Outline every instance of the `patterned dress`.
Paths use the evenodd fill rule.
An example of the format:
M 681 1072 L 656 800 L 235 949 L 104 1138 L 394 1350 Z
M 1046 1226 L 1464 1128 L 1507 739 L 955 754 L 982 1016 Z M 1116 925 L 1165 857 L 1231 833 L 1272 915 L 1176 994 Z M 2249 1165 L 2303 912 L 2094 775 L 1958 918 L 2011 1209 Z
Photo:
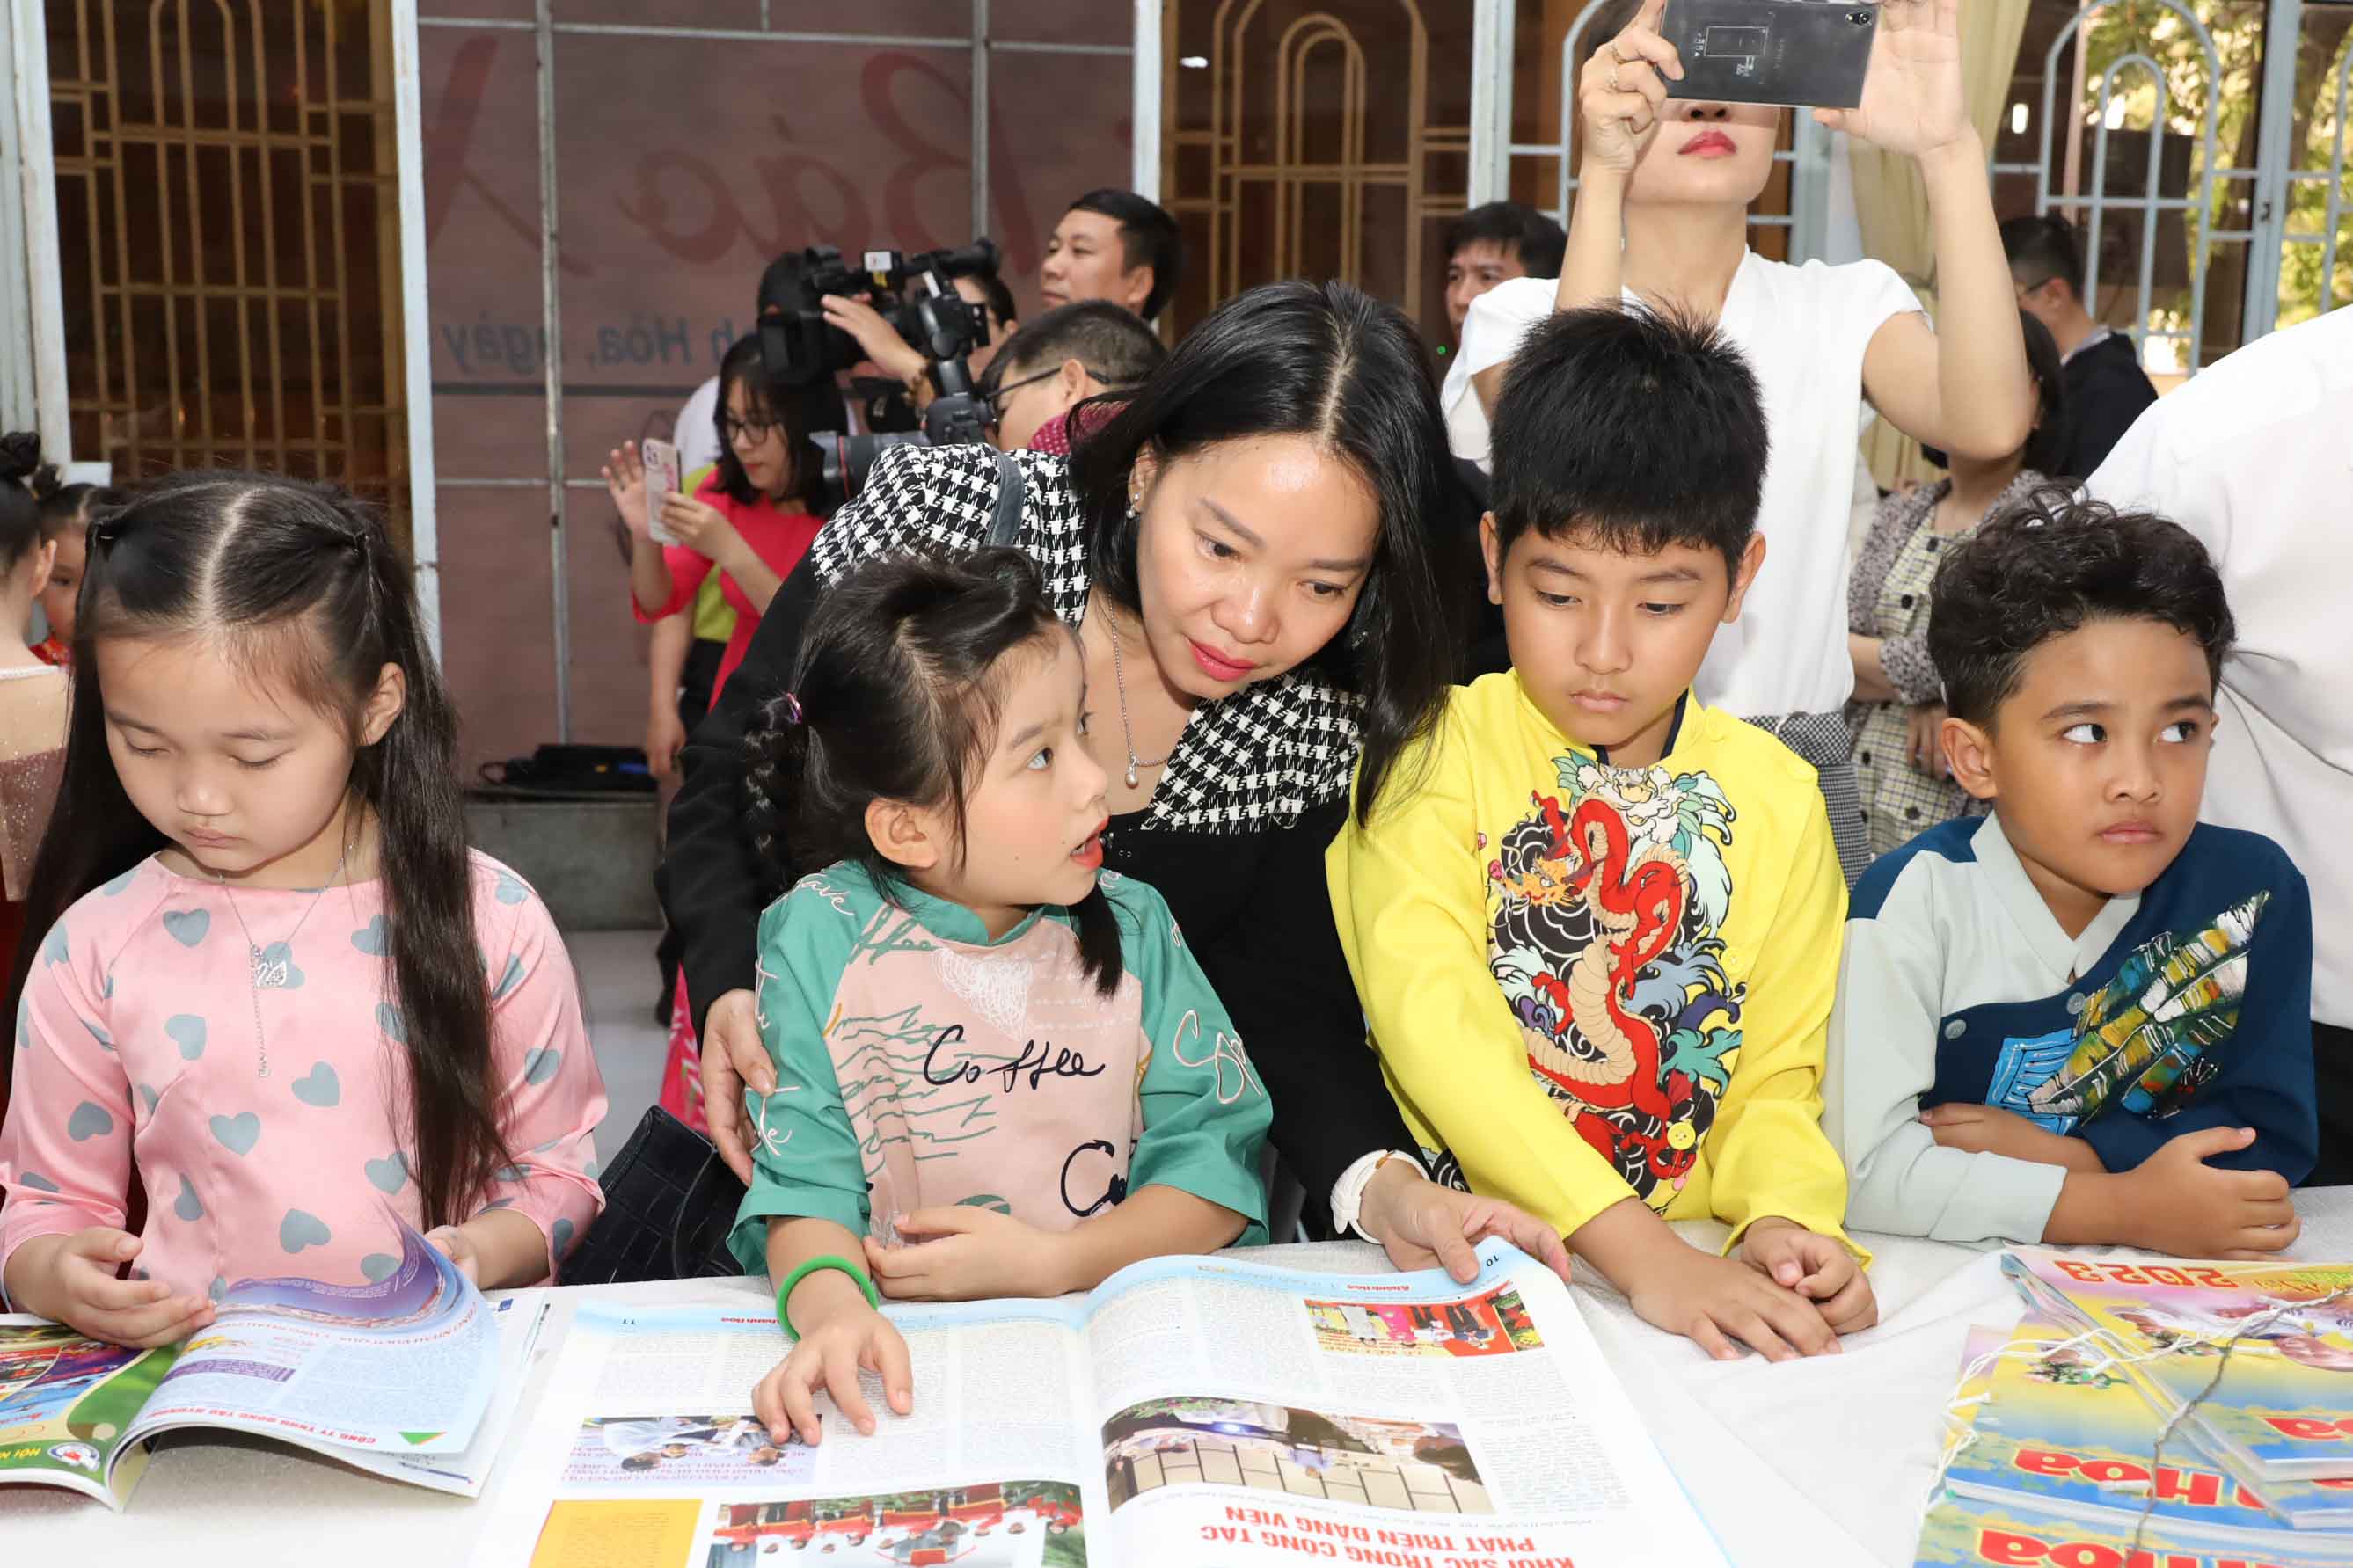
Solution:
M 406 1022 L 389 990 L 384 884 L 376 879 L 317 891 L 229 889 L 178 874 L 152 857 L 78 901 L 43 938 L 14 1024 L 16 1096 L 0 1132 L 0 1260 L 27 1239 L 125 1223 L 125 1195 L 136 1173 L 148 1203 L 139 1268 L 178 1291 L 220 1293 L 240 1279 L 298 1277 L 346 1286 L 378 1280 L 396 1266 L 403 1247 L 395 1217 L 422 1229 Z M 489 857 L 473 855 L 470 890 L 491 1018 L 491 1076 L 500 1131 L 512 1160 L 465 1202 L 460 1218 L 507 1206 L 536 1225 L 559 1261 L 603 1205 L 592 1134 L 607 1104 L 581 1014 L 575 974 L 547 909 L 522 879 Z
M 1849 703 L 1846 711 L 1872 856 L 1886 855 L 1925 829 L 1957 816 L 1981 815 L 1984 808 L 1950 779 L 1920 772 L 1905 756 L 1910 711 L 1915 706 L 1942 700 L 1942 686 L 1926 649 L 1931 585 L 1945 555 L 1973 536 L 1978 524 L 1956 533 L 1939 534 L 1933 527 L 1934 513 L 1952 486 L 1949 479 L 1906 494 L 1891 494 L 1882 501 L 1852 571 L 1849 592 L 1849 631 L 1880 640 L 1882 666 L 1899 700 Z M 1992 515 L 2047 481 L 2033 470 L 2021 470 L 1988 510 Z

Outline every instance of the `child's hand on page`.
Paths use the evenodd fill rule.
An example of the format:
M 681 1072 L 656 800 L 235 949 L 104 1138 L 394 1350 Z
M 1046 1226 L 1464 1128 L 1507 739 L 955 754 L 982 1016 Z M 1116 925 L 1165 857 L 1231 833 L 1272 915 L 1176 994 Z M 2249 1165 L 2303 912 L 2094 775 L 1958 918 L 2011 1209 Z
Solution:
M 140 1254 L 142 1239 L 119 1228 L 98 1226 L 74 1233 L 37 1237 L 21 1244 L 9 1260 L 7 1288 L 17 1307 L 62 1323 L 91 1338 L 132 1348 L 148 1348 L 178 1342 L 213 1322 L 215 1304 L 203 1295 L 179 1295 L 160 1280 L 117 1279 L 117 1268 Z
M 1835 1238 L 1818 1234 L 1784 1218 L 1769 1217 L 1755 1221 L 1742 1237 L 1741 1259 L 1778 1284 L 1812 1301 L 1828 1325 L 1838 1334 L 1854 1333 L 1877 1323 L 1876 1300 L 1862 1271 L 1849 1249 Z
M 1648 1262 L 1626 1293 L 1637 1314 L 1654 1326 L 1686 1336 L 1720 1361 L 1739 1359 L 1736 1341 L 1777 1362 L 1839 1352 L 1838 1337 L 1815 1303 L 1736 1259 L 1715 1257 L 1679 1242 Z
M 867 1265 L 880 1291 L 892 1300 L 964 1300 L 1007 1297 L 1052 1296 L 1061 1293 L 1064 1238 L 990 1209 L 961 1205 L 922 1209 L 898 1218 L 897 1228 L 909 1245 L 886 1246 L 869 1236 L 864 1244 Z
M 427 1233 L 424 1239 L 442 1252 L 469 1281 L 480 1286 L 480 1259 L 472 1241 L 459 1226 L 444 1226 Z
M 876 1418 L 860 1386 L 860 1368 L 880 1373 L 890 1407 L 902 1416 L 912 1412 L 912 1377 L 908 1350 L 901 1334 L 881 1313 L 861 1300 L 832 1313 L 807 1331 L 784 1360 L 760 1380 L 754 1393 L 754 1413 L 778 1446 L 789 1442 L 796 1434 L 811 1447 L 819 1444 L 823 1434 L 814 1395 L 823 1388 L 861 1435 L 871 1435 L 876 1428 Z
M 1467 1284 L 1477 1276 L 1477 1246 L 1492 1237 L 1504 1239 L 1538 1260 L 1567 1282 L 1571 1268 L 1567 1250 L 1552 1227 L 1502 1199 L 1468 1194 L 1430 1182 L 1407 1160 L 1389 1160 L 1378 1166 L 1364 1194 L 1357 1222 L 1366 1234 L 1379 1241 L 1395 1268 L 1407 1271 L 1442 1267 L 1456 1281 Z

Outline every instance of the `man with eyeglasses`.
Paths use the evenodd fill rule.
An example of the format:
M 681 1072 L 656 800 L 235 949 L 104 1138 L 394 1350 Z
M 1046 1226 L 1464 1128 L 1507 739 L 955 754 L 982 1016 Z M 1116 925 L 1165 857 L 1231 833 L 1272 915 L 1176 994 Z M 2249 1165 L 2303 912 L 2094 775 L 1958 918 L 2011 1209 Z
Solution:
M 2094 320 L 2080 290 L 2084 269 L 2075 231 L 2064 218 L 2050 215 L 2012 218 L 2002 223 L 2000 230 L 2021 308 L 2049 327 L 2063 359 L 2066 437 L 2056 476 L 2083 479 L 2094 472 L 2144 410 L 2158 400 L 2158 393 L 2141 365 L 2135 340 Z
M 1001 450 L 1032 449 L 1066 454 L 1069 448 L 1068 416 L 1084 399 L 1141 383 L 1159 366 L 1166 352 L 1150 328 L 1125 307 L 1104 300 L 1085 300 L 1051 310 L 1018 331 L 1004 346 L 980 382 L 989 438 Z

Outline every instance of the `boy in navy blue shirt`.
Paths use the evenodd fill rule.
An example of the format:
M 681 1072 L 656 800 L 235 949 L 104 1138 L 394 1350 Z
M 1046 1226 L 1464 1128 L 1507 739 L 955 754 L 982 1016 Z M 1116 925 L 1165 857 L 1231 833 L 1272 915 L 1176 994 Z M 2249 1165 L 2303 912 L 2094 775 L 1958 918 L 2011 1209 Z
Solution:
M 2258 835 L 2199 825 L 2217 679 L 2234 629 L 2219 576 L 2201 545 L 2178 524 L 2045 490 L 1997 519 L 1947 560 L 1936 580 L 1929 647 L 1947 697 L 1942 742 L 1954 776 L 1994 812 L 1935 827 L 1875 864 L 1854 891 L 1828 1045 L 1824 1124 L 1851 1171 L 1850 1226 L 1962 1242 L 2000 1239 L 2136 1246 L 2192 1257 L 2261 1255 L 2287 1246 L 2298 1231 L 2287 1194 L 2317 1154 L 2310 1028 L 2311 913 L 2306 881 L 2278 846 Z

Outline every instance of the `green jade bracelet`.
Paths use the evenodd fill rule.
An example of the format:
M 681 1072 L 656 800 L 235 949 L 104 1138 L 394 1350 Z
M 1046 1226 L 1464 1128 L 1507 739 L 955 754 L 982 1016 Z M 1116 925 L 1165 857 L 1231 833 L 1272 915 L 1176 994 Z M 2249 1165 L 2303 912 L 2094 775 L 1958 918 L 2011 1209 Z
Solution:
M 822 1255 L 805 1261 L 789 1274 L 776 1292 L 777 1321 L 789 1340 L 797 1343 L 802 1336 L 788 1319 L 787 1303 L 791 1293 L 803 1279 L 811 1274 L 829 1270 L 839 1271 L 849 1276 L 856 1281 L 871 1305 L 879 1310 L 881 1302 L 880 1293 L 865 1271 L 850 1261 L 838 1255 Z

